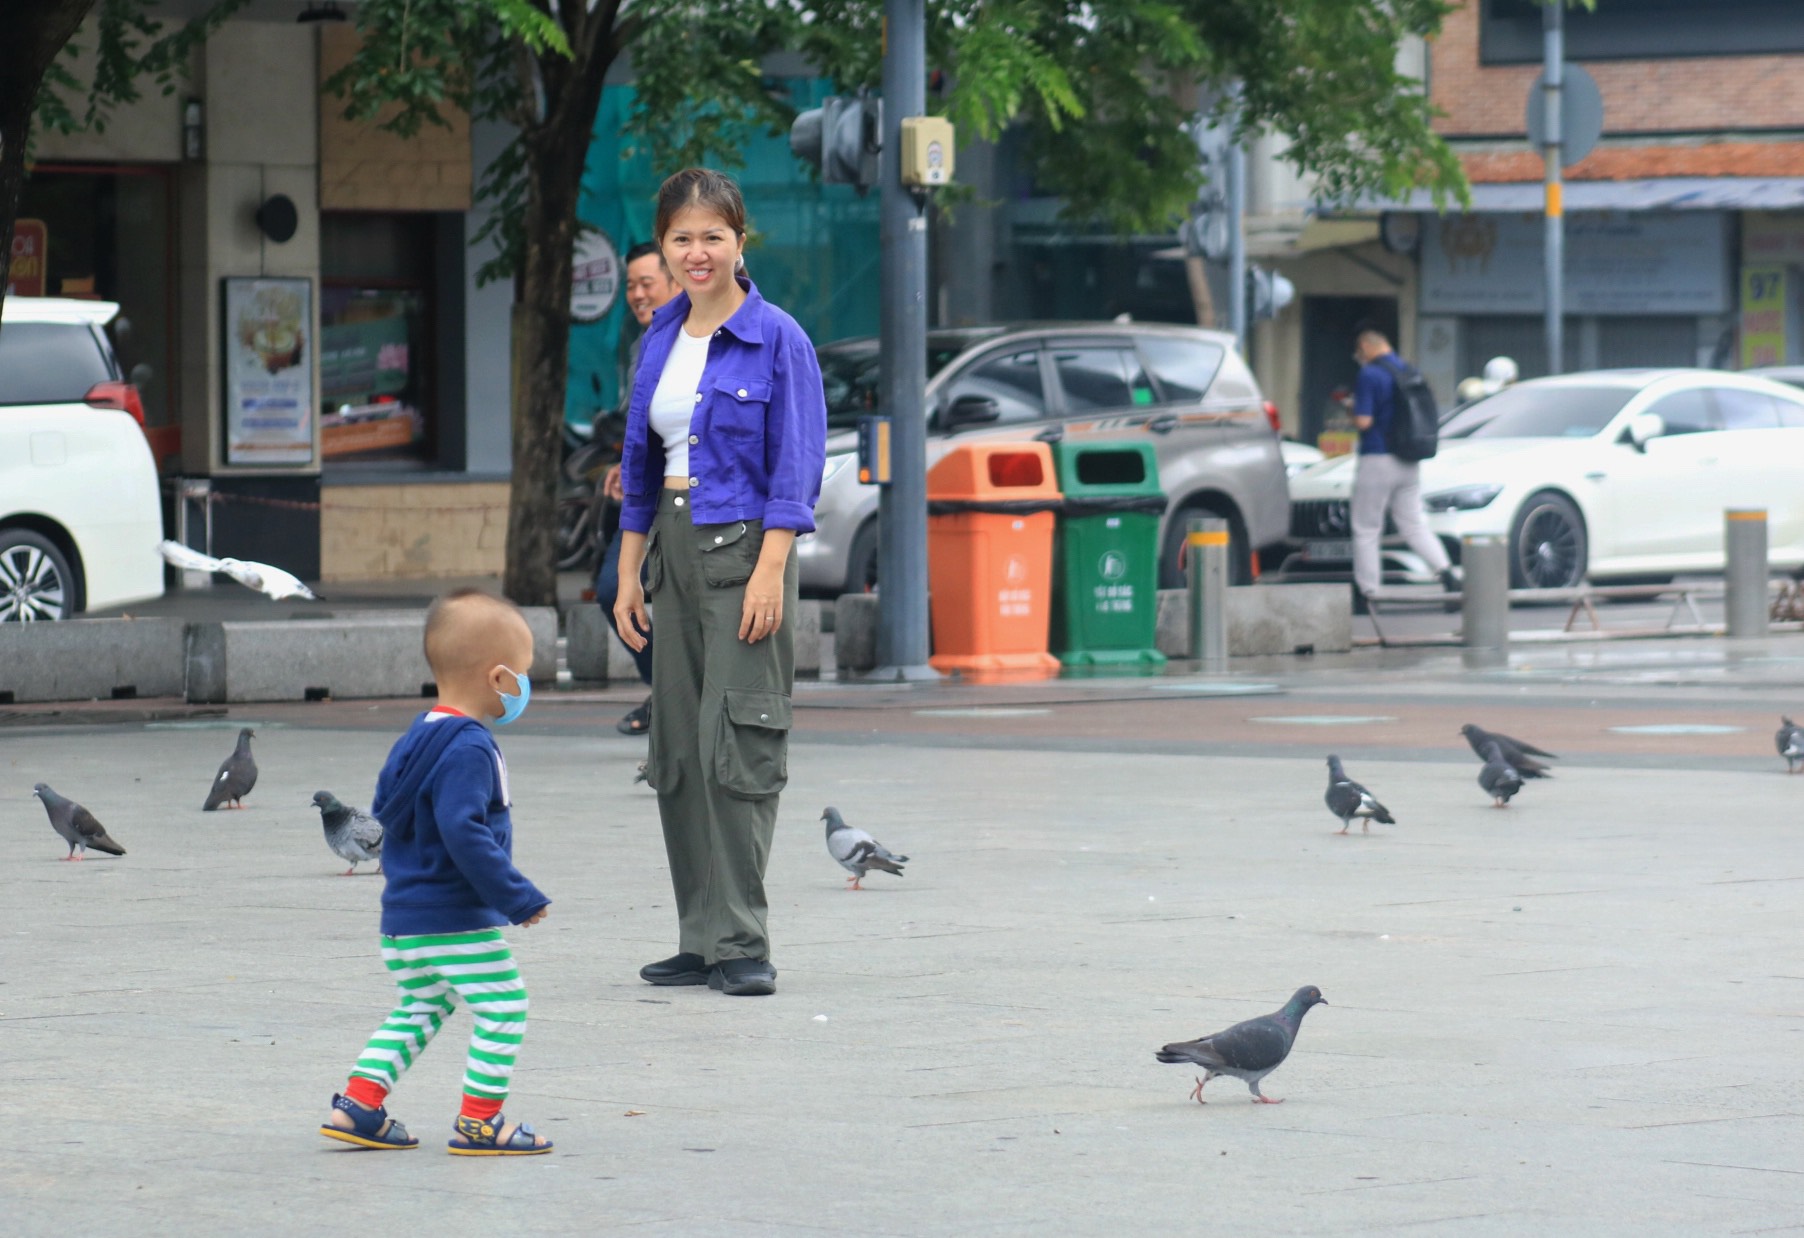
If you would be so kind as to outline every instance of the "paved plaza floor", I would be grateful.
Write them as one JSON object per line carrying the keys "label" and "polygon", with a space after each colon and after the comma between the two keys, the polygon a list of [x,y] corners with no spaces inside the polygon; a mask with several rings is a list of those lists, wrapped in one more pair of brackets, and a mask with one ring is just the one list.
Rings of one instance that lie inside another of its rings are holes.
{"label": "paved plaza floor", "polygon": [[[423,1146],[405,1154],[358,1153],[313,1132],[392,993],[375,950],[380,877],[341,878],[308,800],[321,787],[366,804],[376,769],[417,702],[345,702],[101,723],[0,728],[0,1233],[28,1235],[408,1233],[707,1235],[1416,1234],[1683,1235],[1804,1231],[1804,776],[1787,779],[1769,737],[1788,695],[1804,710],[1797,637],[1717,676],[1710,654],[1674,670],[1670,653],[1481,676],[1378,660],[1245,667],[1224,692],[1207,681],[924,691],[804,686],[769,884],[780,993],[765,1000],[644,986],[636,968],[672,950],[674,924],[653,795],[632,780],[644,746],[611,730],[630,694],[546,696],[504,741],[512,772],[520,866],[555,899],[544,925],[510,933],[533,997],[531,1024],[507,1110],[558,1141],[544,1158],[478,1162],[445,1155],[469,1022],[460,1013],[391,1100]],[[1195,1072],[1154,1062],[1154,1049],[1266,1011],[1311,982],[1327,994],[1259,1106],[1230,1078],[1189,1102]],[[1563,754],[1557,776],[1491,810],[1456,727],[1467,719],[1518,732]],[[912,860],[903,879],[876,874],[855,894],[826,855],[817,818],[828,803]],[[90,806],[130,854],[68,865],[29,788],[40,779]],[[1393,809],[1400,824],[1340,838],[1321,801],[1328,750]],[[244,812],[200,813],[206,782],[246,721],[264,773]]]}

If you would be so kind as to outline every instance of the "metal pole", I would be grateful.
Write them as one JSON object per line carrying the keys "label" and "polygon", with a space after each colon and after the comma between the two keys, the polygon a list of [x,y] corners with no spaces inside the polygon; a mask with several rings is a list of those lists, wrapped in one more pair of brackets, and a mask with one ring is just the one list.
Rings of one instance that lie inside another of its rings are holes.
{"label": "metal pole", "polygon": [[1726,636],[1737,639],[1759,638],[1768,635],[1769,606],[1768,591],[1768,533],[1767,512],[1763,509],[1730,509],[1725,511],[1726,595]]}
{"label": "metal pole", "polygon": [[1462,640],[1465,647],[1463,658],[1467,666],[1499,665],[1507,661],[1509,638],[1509,571],[1507,538],[1488,535],[1462,538]]}
{"label": "metal pole", "polygon": [[1225,669],[1227,660],[1226,591],[1228,586],[1229,524],[1225,519],[1194,517],[1188,521],[1186,545],[1189,586],[1189,628],[1191,657],[1209,669]]}
{"label": "metal pole", "polygon": [[[1234,335],[1243,358],[1248,355],[1248,307],[1244,217],[1246,205],[1246,156],[1238,133],[1230,129],[1226,163],[1227,197],[1226,206],[1230,227],[1230,248],[1228,264],[1229,329]],[[1227,123],[1233,125],[1238,123],[1238,105]],[[1236,86],[1233,97],[1238,101],[1240,89]]]}
{"label": "metal pole", "polygon": [[878,667],[871,678],[911,680],[939,677],[928,665],[929,644],[926,493],[926,301],[927,227],[924,198],[917,198],[900,180],[901,120],[925,114],[925,0],[886,0],[881,155],[881,272],[880,363],[883,406],[891,420],[891,480],[880,497]]}
{"label": "metal pole", "polygon": [[1543,145],[1545,192],[1544,239],[1545,283],[1545,332],[1549,374],[1560,374],[1564,370],[1562,337],[1564,309],[1563,267],[1564,249],[1563,214],[1563,168],[1562,105],[1564,50],[1563,27],[1565,0],[1550,0],[1543,4],[1544,49],[1544,140]]}

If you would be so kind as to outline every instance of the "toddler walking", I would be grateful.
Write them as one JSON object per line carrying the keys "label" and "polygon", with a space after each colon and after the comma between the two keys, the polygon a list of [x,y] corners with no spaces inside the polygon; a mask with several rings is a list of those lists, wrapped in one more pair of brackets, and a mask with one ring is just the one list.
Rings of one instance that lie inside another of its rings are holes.
{"label": "toddler walking", "polygon": [[522,670],[532,662],[533,640],[524,618],[512,603],[469,588],[443,595],[428,609],[424,652],[436,679],[439,701],[396,742],[380,775],[372,811],[383,824],[386,886],[382,899],[381,952],[399,990],[399,1003],[370,1039],[320,1133],[368,1149],[405,1149],[419,1144],[384,1108],[385,1098],[463,1000],[474,1019],[460,1112],[448,1148],[457,1155],[532,1155],[550,1151],[553,1143],[501,1114],[527,1020],[528,996],[501,929],[507,923],[529,926],[546,918],[550,900],[513,866],[509,787],[505,761],[484,722],[511,723],[526,709],[531,684]]}

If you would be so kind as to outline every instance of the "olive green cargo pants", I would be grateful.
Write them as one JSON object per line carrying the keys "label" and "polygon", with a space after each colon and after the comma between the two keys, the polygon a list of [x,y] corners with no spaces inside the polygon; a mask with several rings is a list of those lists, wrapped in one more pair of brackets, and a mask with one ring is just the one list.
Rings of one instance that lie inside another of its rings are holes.
{"label": "olive green cargo pants", "polygon": [[794,665],[794,617],[798,596],[798,563],[792,552],[785,573],[783,620],[776,633],[754,644],[739,639],[745,585],[758,561],[764,535],[760,520],[697,526],[685,492],[664,490],[646,549],[646,586],[654,610],[653,699],[647,778],[657,795],[680,926],[679,949],[713,962],[737,958],[770,959],[763,880],[778,811],[778,794],[786,783]]}

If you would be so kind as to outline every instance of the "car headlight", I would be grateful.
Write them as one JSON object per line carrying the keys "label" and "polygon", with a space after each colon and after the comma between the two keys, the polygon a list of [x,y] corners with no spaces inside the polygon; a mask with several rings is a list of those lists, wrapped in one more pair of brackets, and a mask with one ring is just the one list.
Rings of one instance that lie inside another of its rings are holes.
{"label": "car headlight", "polygon": [[1471,485],[1438,492],[1425,496],[1424,505],[1428,512],[1466,511],[1482,509],[1492,502],[1505,488],[1499,484],[1485,485]]}
{"label": "car headlight", "polygon": [[824,464],[822,480],[823,486],[856,458],[856,453],[845,453],[827,456]]}

